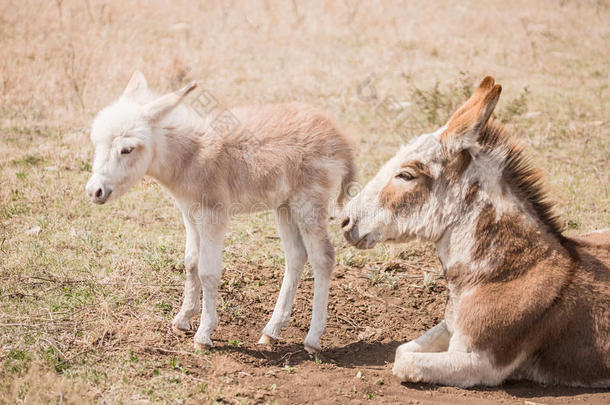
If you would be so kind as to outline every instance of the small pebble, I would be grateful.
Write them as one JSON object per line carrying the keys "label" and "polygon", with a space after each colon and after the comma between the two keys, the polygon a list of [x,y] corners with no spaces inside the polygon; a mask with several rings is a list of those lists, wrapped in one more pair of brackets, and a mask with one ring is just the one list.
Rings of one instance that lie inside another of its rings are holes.
{"label": "small pebble", "polygon": [[41,232],[41,228],[38,226],[35,227],[30,229],[26,231],[25,232],[26,235],[35,235]]}

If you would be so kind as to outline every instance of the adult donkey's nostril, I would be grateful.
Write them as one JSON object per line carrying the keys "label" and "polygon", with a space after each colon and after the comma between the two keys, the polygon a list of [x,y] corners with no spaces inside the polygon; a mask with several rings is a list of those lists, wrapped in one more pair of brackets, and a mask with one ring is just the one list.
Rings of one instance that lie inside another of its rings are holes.
{"label": "adult donkey's nostril", "polygon": [[95,191],[95,196],[97,199],[101,199],[101,198],[103,194],[103,190],[102,188],[98,188],[96,192]]}
{"label": "adult donkey's nostril", "polygon": [[350,223],[350,219],[351,218],[347,217],[342,221],[341,226],[343,228],[347,227]]}

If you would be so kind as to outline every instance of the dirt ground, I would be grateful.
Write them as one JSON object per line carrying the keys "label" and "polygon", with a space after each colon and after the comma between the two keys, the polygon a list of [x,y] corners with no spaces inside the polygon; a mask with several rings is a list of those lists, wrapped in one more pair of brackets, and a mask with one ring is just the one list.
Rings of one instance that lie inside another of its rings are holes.
{"label": "dirt ground", "polygon": [[[430,248],[415,251],[420,256],[413,260],[393,263],[384,267],[383,274],[391,279],[372,285],[370,278],[359,274],[359,268],[338,267],[332,284],[328,328],[323,340],[325,350],[317,356],[311,356],[302,349],[301,341],[307,332],[312,280],[304,280],[296,298],[294,322],[283,335],[283,341],[273,347],[261,347],[255,344],[272,308],[271,303],[259,300],[261,295],[275,295],[277,279],[264,274],[264,269],[252,269],[248,277],[253,283],[264,282],[265,286],[259,291],[236,291],[229,287],[223,288],[222,293],[225,302],[243,307],[245,312],[240,320],[223,318],[215,335],[215,347],[203,362],[199,356],[182,357],[183,365],[193,372],[192,377],[206,379],[213,378],[226,384],[215,400],[238,403],[242,401],[292,403],[440,403],[450,404],[485,403],[609,403],[610,393],[600,390],[542,386],[523,382],[509,382],[498,388],[463,389],[422,384],[401,384],[392,376],[391,371],[395,350],[398,345],[417,336],[442,320],[446,293],[444,282],[438,278],[425,288],[422,283],[421,269],[427,267],[432,271],[437,265]],[[185,339],[176,337],[168,331],[165,343],[169,346],[185,343]],[[212,363],[213,377],[207,372],[197,368]],[[248,387],[266,387],[253,389]]]}

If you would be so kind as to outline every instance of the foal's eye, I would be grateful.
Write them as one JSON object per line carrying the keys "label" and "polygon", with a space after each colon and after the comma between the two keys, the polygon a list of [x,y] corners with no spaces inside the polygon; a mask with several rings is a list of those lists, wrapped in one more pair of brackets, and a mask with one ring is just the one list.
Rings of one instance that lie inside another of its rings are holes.
{"label": "foal's eye", "polygon": [[398,178],[407,181],[413,180],[416,177],[411,174],[412,173],[406,172],[402,172],[395,176]]}
{"label": "foal's eye", "polygon": [[126,147],[121,150],[121,155],[123,155],[131,153],[134,149],[134,147]]}

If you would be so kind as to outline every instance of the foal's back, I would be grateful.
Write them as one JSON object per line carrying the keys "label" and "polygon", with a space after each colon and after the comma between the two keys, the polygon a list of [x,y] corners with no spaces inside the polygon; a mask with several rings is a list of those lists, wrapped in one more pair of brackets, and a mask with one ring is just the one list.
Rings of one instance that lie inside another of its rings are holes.
{"label": "foal's back", "polygon": [[345,178],[351,181],[354,175],[353,160],[350,144],[331,119],[322,111],[312,106],[301,103],[287,103],[238,108],[231,110],[242,125],[240,130],[225,138],[222,149],[231,164],[227,166],[230,192],[234,199],[238,200],[242,198],[245,190],[251,190],[254,197],[273,205],[283,202],[296,194],[309,194],[314,199],[320,199],[320,203],[328,204],[328,197]]}

